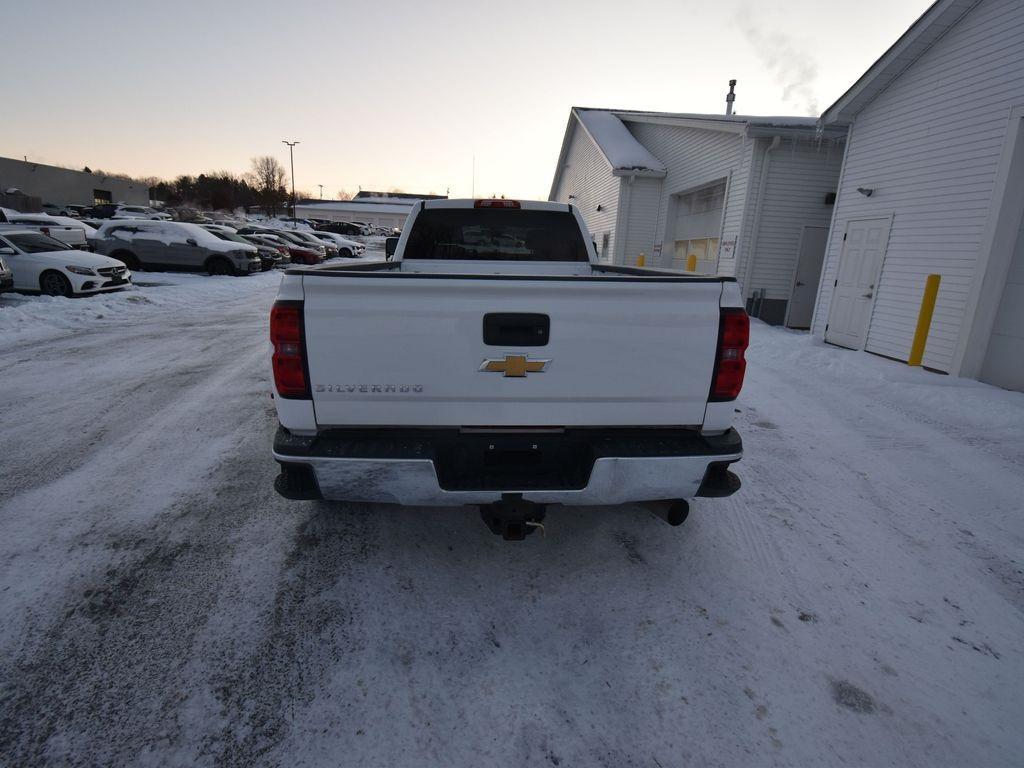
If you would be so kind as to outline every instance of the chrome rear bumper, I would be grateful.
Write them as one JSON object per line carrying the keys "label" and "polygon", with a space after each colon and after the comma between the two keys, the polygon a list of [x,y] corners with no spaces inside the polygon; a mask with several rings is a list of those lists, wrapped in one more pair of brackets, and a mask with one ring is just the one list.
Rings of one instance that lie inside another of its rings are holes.
{"label": "chrome rear bumper", "polygon": [[[605,432],[594,432],[593,454],[579,475],[579,483],[569,476],[544,488],[548,468],[515,468],[523,482],[497,486],[495,478],[483,472],[476,488],[474,474],[465,475],[444,466],[446,452],[426,434],[407,433],[388,441],[322,437],[300,438],[280,429],[273,453],[283,470],[276,489],[289,498],[318,498],[343,501],[388,503],[418,506],[488,505],[511,495],[539,504],[608,505],[640,501],[687,499],[698,495],[725,496],[739,488],[738,480],[725,469],[742,457],[742,442],[734,430],[712,438],[693,433],[681,441],[677,433],[668,441],[655,429],[649,437],[607,440]],[[632,455],[598,455],[604,450],[617,449]],[[494,437],[483,440],[493,448]],[[678,455],[664,455],[675,449]]]}

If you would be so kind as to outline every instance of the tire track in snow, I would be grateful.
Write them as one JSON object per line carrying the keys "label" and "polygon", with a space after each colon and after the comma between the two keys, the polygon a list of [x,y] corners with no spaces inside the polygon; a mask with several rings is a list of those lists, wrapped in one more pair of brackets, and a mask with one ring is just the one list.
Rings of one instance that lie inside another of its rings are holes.
{"label": "tire track in snow", "polygon": [[[231,561],[233,549],[231,532],[241,528],[271,500],[266,479],[274,464],[266,457],[254,463],[253,454],[264,451],[273,429],[264,412],[240,414],[261,417],[240,425],[233,434],[242,449],[214,469],[200,490],[176,502],[147,524],[112,534],[106,542],[107,563],[69,586],[63,609],[28,627],[17,653],[6,651],[0,705],[0,752],[15,765],[52,763],[69,766],[133,765],[155,751],[182,749],[181,705],[196,683],[188,674],[196,637],[205,625]],[[227,484],[233,488],[230,502],[224,503],[212,490]]]}

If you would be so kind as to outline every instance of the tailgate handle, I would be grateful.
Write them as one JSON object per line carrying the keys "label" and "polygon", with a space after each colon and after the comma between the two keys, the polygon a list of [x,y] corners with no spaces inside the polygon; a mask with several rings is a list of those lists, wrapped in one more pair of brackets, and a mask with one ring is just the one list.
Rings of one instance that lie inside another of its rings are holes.
{"label": "tailgate handle", "polygon": [[544,346],[548,344],[550,331],[550,318],[547,314],[525,313],[487,313],[483,319],[483,339],[485,344],[493,346]]}

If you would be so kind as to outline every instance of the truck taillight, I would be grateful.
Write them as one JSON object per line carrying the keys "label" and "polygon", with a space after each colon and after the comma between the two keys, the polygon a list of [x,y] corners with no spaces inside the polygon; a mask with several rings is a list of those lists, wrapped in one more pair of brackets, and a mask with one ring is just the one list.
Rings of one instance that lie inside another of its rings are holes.
{"label": "truck taillight", "polygon": [[496,208],[519,209],[521,208],[520,202],[515,200],[497,199],[477,199],[474,204],[474,208]]}
{"label": "truck taillight", "polygon": [[270,336],[273,346],[272,364],[276,389],[280,397],[288,399],[309,399],[310,395],[305,356],[305,344],[303,322],[303,305],[301,301],[277,301],[272,308],[270,322]]}
{"label": "truck taillight", "polygon": [[744,354],[749,342],[749,319],[745,311],[739,308],[721,308],[720,313],[720,323],[714,375],[709,401],[730,401],[736,399],[741,390],[744,378],[746,364]]}

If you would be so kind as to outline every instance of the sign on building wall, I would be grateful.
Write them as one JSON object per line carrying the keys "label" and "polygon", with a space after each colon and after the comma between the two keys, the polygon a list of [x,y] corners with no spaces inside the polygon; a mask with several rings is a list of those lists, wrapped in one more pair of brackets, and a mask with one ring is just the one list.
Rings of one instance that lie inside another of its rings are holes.
{"label": "sign on building wall", "polygon": [[736,239],[734,238],[730,240],[723,240],[720,245],[719,252],[719,260],[730,260],[734,258],[735,251]]}

